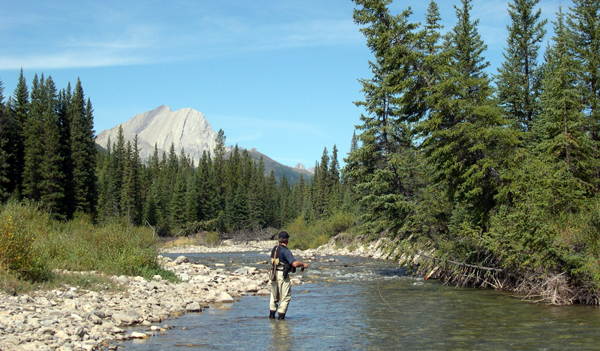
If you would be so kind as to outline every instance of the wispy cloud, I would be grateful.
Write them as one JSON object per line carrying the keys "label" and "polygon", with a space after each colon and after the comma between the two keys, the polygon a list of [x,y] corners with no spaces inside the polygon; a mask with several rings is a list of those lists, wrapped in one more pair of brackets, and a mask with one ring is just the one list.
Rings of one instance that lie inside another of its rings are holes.
{"label": "wispy cloud", "polygon": [[[82,10],[89,18],[77,14],[56,12],[41,13],[29,8],[14,9],[10,12],[20,20],[10,20],[6,14],[0,14],[0,39],[0,45],[6,48],[0,53],[0,69],[90,67],[141,64],[219,57],[247,52],[271,51],[292,48],[328,45],[362,44],[362,39],[351,19],[342,20],[325,18],[315,19],[298,18],[292,21],[262,21],[251,16],[220,14],[205,14],[201,17],[186,15],[185,8],[179,10],[177,19],[162,15],[159,8],[147,8],[140,14],[135,6],[115,8],[82,2],[88,6]],[[58,15],[71,20],[59,22],[54,20]]]}

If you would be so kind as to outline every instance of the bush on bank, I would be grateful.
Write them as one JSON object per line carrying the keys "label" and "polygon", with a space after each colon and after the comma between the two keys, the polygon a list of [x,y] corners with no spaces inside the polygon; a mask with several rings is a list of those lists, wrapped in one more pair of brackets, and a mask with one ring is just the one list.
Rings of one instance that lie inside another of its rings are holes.
{"label": "bush on bank", "polygon": [[345,232],[353,228],[355,223],[353,216],[349,213],[343,212],[339,212],[327,218],[309,222],[302,216],[298,217],[286,226],[285,230],[289,232],[291,237],[289,247],[293,249],[303,249],[301,250],[316,248],[328,243],[331,238],[340,233]]}
{"label": "bush on bank", "polygon": [[158,274],[168,279],[174,279],[173,274],[160,268],[157,262],[158,243],[150,228],[130,226],[122,219],[94,225],[89,216],[78,216],[69,222],[63,222],[52,219],[50,215],[34,204],[27,204],[10,202],[0,206],[0,275],[10,275],[26,281],[37,282],[48,280],[53,269],[73,271],[96,271],[111,275],[139,275],[147,277]]}

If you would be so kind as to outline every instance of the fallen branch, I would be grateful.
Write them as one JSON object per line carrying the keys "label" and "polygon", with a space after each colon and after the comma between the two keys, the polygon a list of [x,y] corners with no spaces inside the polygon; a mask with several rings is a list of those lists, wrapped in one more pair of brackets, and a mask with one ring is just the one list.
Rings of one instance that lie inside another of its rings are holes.
{"label": "fallen branch", "polygon": [[504,270],[495,268],[480,266],[468,264],[450,260],[445,260],[433,257],[428,256],[423,254],[418,254],[418,255],[428,259],[437,261],[446,262],[463,267],[469,268],[473,268],[483,270],[495,272],[500,273],[504,273]]}

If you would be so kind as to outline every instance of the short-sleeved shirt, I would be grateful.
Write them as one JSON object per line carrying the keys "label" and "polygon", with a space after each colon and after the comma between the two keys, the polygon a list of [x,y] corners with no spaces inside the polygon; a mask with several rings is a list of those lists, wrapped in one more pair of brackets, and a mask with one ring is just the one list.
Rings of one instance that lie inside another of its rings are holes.
{"label": "short-sleeved shirt", "polygon": [[[279,245],[278,254],[277,254],[280,261],[280,262],[285,263],[291,265],[295,260],[291,251],[284,246],[283,245]],[[276,247],[272,250],[271,255],[271,257],[273,257],[276,249],[278,248]]]}

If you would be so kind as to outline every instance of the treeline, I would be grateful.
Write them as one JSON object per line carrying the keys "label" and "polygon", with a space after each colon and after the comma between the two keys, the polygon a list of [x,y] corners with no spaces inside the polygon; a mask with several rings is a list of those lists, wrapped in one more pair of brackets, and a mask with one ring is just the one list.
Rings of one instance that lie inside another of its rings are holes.
{"label": "treeline", "polygon": [[27,199],[41,204],[57,218],[71,218],[76,212],[93,213],[97,196],[97,185],[95,171],[96,157],[97,153],[93,138],[93,109],[90,100],[85,98],[81,83],[78,79],[74,89],[69,85],[64,89],[58,91],[51,77],[34,77],[30,92],[21,69],[20,76],[14,94],[5,103],[3,93],[4,89],[0,81],[0,202],[4,202],[11,198],[18,200]]}
{"label": "treeline", "polygon": [[214,155],[204,152],[197,166],[181,149],[178,154],[172,144],[168,154],[157,149],[147,162],[140,161],[137,139],[132,143],[124,139],[123,133],[120,128],[117,139],[113,144],[109,139],[105,154],[100,156],[98,164],[99,190],[98,219],[104,221],[114,217],[126,217],[132,224],[153,226],[160,235],[194,234],[200,231],[238,232],[259,230],[268,227],[280,228],[299,216],[304,216],[307,220],[323,218],[340,209],[343,204],[343,189],[340,179],[336,147],[330,157],[326,148],[313,180],[301,177],[297,183],[291,185],[284,175],[281,179],[276,179],[273,172],[266,176],[262,157],[258,163],[254,161],[247,150],[241,150],[236,146],[227,158],[224,131],[219,131]]}
{"label": "treeline", "polygon": [[[375,58],[370,63],[373,76],[362,81],[365,100],[357,104],[366,110],[358,127],[359,147],[350,153],[345,171],[359,200],[362,230],[373,234],[388,233],[409,257],[419,255],[424,273],[439,265],[442,278],[467,284],[510,288],[530,292],[556,303],[598,303],[597,290],[600,286],[600,208],[597,195],[600,188],[600,0],[574,0],[569,12],[558,11],[552,38],[547,38],[537,0],[513,0],[508,9],[512,22],[509,26],[503,64],[492,77],[486,70],[490,64],[483,58],[486,47],[478,32],[478,21],[471,17],[471,0],[463,0],[456,8],[457,24],[447,32],[443,31],[439,9],[434,0],[430,3],[424,24],[412,22],[410,9],[394,15],[389,11],[390,0],[355,0],[354,20],[359,25]],[[543,58],[539,57],[540,45],[549,42]]]}
{"label": "treeline", "polygon": [[40,205],[58,219],[70,219],[78,215],[86,215],[96,222],[108,223],[117,218],[124,218],[133,225],[151,225],[159,235],[192,234],[203,230],[229,232],[258,230],[268,227],[280,228],[299,216],[309,222],[327,217],[341,210],[349,198],[341,180],[336,146],[330,156],[325,148],[321,161],[317,163],[314,177],[307,179],[301,176],[297,183],[291,184],[286,178],[276,179],[273,172],[266,176],[264,161],[254,162],[247,150],[241,150],[236,146],[231,155],[226,156],[225,133],[219,130],[216,149],[211,153],[205,152],[197,165],[182,150],[176,151],[172,144],[169,153],[156,151],[148,160],[140,160],[137,138],[132,142],[126,141],[121,130],[116,141],[108,141],[105,152],[98,152],[94,140],[93,111],[90,99],[85,100],[80,80],[72,92],[70,85],[58,92],[51,77],[34,76],[30,92],[21,70],[18,84],[13,95],[5,102],[2,86],[0,82],[0,202],[29,200]]}

